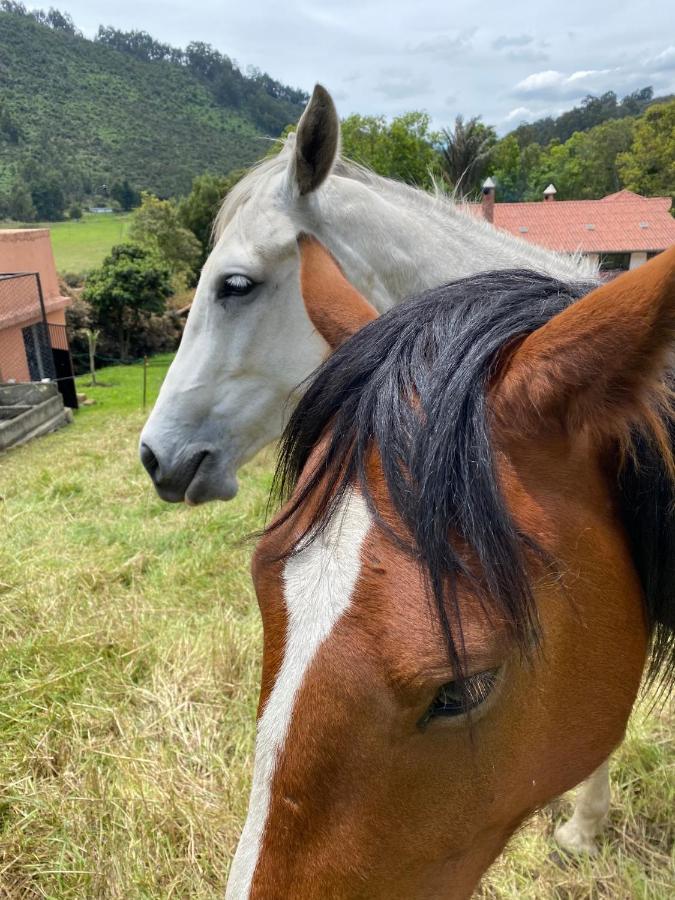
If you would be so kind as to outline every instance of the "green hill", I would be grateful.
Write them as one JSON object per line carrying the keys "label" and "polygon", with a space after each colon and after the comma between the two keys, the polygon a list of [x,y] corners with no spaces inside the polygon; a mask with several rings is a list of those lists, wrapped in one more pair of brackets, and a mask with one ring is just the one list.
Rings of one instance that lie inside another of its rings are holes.
{"label": "green hill", "polygon": [[528,123],[522,124],[510,132],[517,140],[521,148],[533,143],[545,146],[555,139],[563,143],[575,133],[588,131],[608,121],[625,118],[640,116],[651,106],[672,100],[674,95],[664,95],[654,98],[652,86],[647,86],[619,99],[615,91],[608,91],[599,96],[587,95],[580,104],[554,118],[550,116]]}
{"label": "green hill", "polygon": [[46,24],[22,12],[0,12],[0,193],[10,191],[19,181],[31,187],[48,172],[56,176],[68,202],[102,194],[101,186],[127,179],[136,187],[166,196],[187,193],[193,177],[206,171],[223,174],[251,163],[265,152],[267,136],[277,136],[289,122],[296,120],[304,105],[304,93],[287,88],[260,72],[246,78],[229,59],[203,44],[191,44],[184,52],[159,44],[143,32],[124,33],[101,28],[95,41],[80,36],[67,16]]}

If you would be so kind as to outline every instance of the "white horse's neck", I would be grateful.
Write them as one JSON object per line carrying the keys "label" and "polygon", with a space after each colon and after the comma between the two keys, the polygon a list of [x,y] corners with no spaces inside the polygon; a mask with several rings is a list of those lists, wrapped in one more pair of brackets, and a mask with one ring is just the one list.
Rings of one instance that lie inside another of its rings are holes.
{"label": "white horse's neck", "polygon": [[445,282],[483,271],[516,268],[531,269],[568,282],[593,280],[598,273],[588,261],[558,254],[516,238],[488,224],[445,197],[431,194],[373,175],[366,181],[334,174],[312,200],[312,209],[308,211],[316,232],[341,262],[348,276],[381,312],[411,295]]}

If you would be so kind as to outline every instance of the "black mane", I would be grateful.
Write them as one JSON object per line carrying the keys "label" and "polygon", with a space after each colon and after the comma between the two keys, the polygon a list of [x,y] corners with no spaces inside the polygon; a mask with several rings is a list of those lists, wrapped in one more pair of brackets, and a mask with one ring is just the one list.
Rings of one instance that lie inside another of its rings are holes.
{"label": "black mane", "polygon": [[[517,529],[505,505],[497,481],[489,432],[487,388],[500,351],[539,327],[595,286],[587,283],[569,284],[524,269],[483,273],[444,285],[394,307],[344,343],[313,375],[283,434],[275,484],[281,499],[289,499],[318,439],[327,434],[327,448],[320,464],[271,528],[277,528],[313,494],[314,516],[293,552],[324,528],[351,483],[358,483],[374,517],[385,529],[368,489],[365,471],[370,449],[377,446],[392,503],[413,539],[410,547],[428,580],[452,661],[460,674],[463,670],[463,638],[454,589],[458,576],[469,578],[504,618],[518,644],[527,650],[537,632],[537,617],[524,558],[538,547]],[[647,469],[628,462],[620,486],[626,523],[645,590],[651,625],[673,626],[675,571],[675,520],[672,514],[673,487],[649,444],[642,443],[637,454],[650,462]],[[480,585],[447,536],[456,533],[473,551],[480,566]],[[668,634],[661,628],[657,644],[659,660],[665,659]]]}

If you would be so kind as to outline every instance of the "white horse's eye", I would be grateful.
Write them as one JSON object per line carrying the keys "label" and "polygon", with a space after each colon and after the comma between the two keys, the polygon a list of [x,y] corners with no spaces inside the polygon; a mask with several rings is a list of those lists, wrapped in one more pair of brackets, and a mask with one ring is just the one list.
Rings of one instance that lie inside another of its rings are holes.
{"label": "white horse's eye", "polygon": [[219,282],[216,295],[219,300],[225,299],[229,297],[237,297],[244,296],[250,293],[258,284],[246,276],[239,274],[226,276]]}
{"label": "white horse's eye", "polygon": [[464,681],[463,685],[457,681],[450,682],[442,686],[437,692],[422,721],[424,725],[431,719],[439,717],[449,718],[463,715],[477,707],[486,700],[495,686],[499,669],[491,669],[469,677]]}

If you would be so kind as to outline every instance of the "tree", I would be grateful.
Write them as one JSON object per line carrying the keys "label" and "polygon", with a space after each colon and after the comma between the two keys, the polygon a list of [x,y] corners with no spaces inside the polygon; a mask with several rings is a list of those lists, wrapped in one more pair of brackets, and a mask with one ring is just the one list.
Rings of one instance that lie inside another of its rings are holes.
{"label": "tree", "polygon": [[653,99],[653,88],[649,86],[633,92],[622,99],[620,106],[624,115],[633,116],[641,115],[651,103]]}
{"label": "tree", "polygon": [[116,50],[127,53],[143,61],[158,61],[171,58],[172,48],[155,40],[147,32],[140,30],[134,30],[126,32],[118,30],[111,26],[100,26],[94,40]]}
{"label": "tree", "polygon": [[389,124],[384,116],[369,116],[353,115],[342,121],[342,147],[343,155],[372,169],[380,175],[428,188],[433,185],[433,176],[440,172],[440,160],[435,145],[438,140],[438,135],[430,131],[430,118],[425,112],[411,112],[396,117]]}
{"label": "tree", "polygon": [[29,188],[23,179],[17,178],[13,183],[8,194],[6,201],[6,208],[8,217],[18,222],[33,222],[37,217],[37,212]]}
{"label": "tree", "polygon": [[150,194],[143,191],[141,206],[133,213],[129,233],[130,240],[151,250],[165,261],[173,275],[188,279],[192,277],[200,260],[202,248],[199,241],[192,232],[180,224],[176,205],[169,200],[161,200]]}
{"label": "tree", "polygon": [[23,137],[22,130],[7,107],[3,105],[0,108],[0,141],[4,141],[11,145],[17,145]]}
{"label": "tree", "polygon": [[128,179],[125,179],[121,182],[115,182],[110,191],[110,197],[118,202],[122,210],[128,211],[140,205],[141,201],[141,196],[139,192],[132,187]]}
{"label": "tree", "polygon": [[81,35],[75,26],[72,18],[69,13],[64,13],[54,8],[50,8],[45,17],[45,23],[55,31],[61,31],[71,35]]}
{"label": "tree", "polygon": [[24,4],[18,0],[0,0],[0,11],[16,15],[25,16],[30,15]]}
{"label": "tree", "polygon": [[227,176],[218,176],[206,174],[193,179],[191,193],[178,205],[178,218],[181,225],[191,231],[201,243],[201,255],[199,263],[200,269],[205,261],[210,249],[212,228],[215,217],[226,195],[242,176],[244,172],[240,170]]}
{"label": "tree", "polygon": [[502,202],[513,202],[521,200],[527,185],[527,174],[524,169],[521,157],[521,149],[515,136],[510,134],[496,144],[491,154],[488,172],[496,182],[498,199]]}
{"label": "tree", "polygon": [[538,152],[531,160],[526,175],[525,199],[538,200],[547,184],[553,182],[558,192],[557,199],[598,199],[621,188],[622,182],[618,170],[617,160],[620,154],[630,148],[633,138],[634,120],[630,118],[615,118],[584,132],[575,132],[564,144],[555,139],[544,149],[538,148]]}
{"label": "tree", "polygon": [[40,176],[30,184],[32,200],[36,210],[38,218],[48,221],[60,221],[63,217],[66,201],[59,176],[53,171]]}
{"label": "tree", "polygon": [[552,181],[556,186],[558,199],[597,199],[620,189],[623,183],[619,174],[617,162],[619,155],[631,148],[635,119],[628,117],[610,119],[587,131],[574,133],[564,144],[555,138],[544,148],[534,142],[522,148],[515,133],[509,134],[495,145],[490,157],[489,174],[496,180],[499,199],[503,201],[540,200],[544,189]]}
{"label": "tree", "polygon": [[564,143],[576,132],[587,131],[609,120],[633,116],[641,115],[653,100],[653,88],[645,87],[626,96],[618,103],[616,94],[610,90],[599,97],[588,95],[582,100],[580,105],[564,112],[555,119],[549,116],[530,123],[521,124],[512,132],[522,149],[533,141],[544,147],[555,139]]}
{"label": "tree", "polygon": [[577,178],[571,179],[568,189],[570,196],[577,198],[597,199],[622,188],[622,181],[618,172],[617,159],[620,154],[629,150],[633,141],[634,119],[629,117],[609,120],[583,133],[575,133],[566,143],[571,156],[577,161]]}
{"label": "tree", "polygon": [[636,121],[632,148],[618,156],[618,169],[626,187],[639,193],[652,196],[663,195],[675,196],[675,99],[665,103],[660,103],[649,107],[642,117]]}
{"label": "tree", "polygon": [[82,295],[96,310],[100,324],[104,327],[114,328],[118,336],[120,361],[127,358],[131,331],[139,327],[142,313],[160,314],[165,311],[167,298],[172,294],[169,268],[157,255],[147,248],[131,243],[115,246],[100,268],[93,271],[89,276]]}
{"label": "tree", "polygon": [[441,150],[441,156],[444,172],[451,185],[463,195],[470,195],[480,188],[489,164],[491,153],[497,140],[494,128],[486,125],[478,117],[474,117],[465,122],[462,116],[458,114],[453,129],[447,129],[443,131],[444,144]]}

